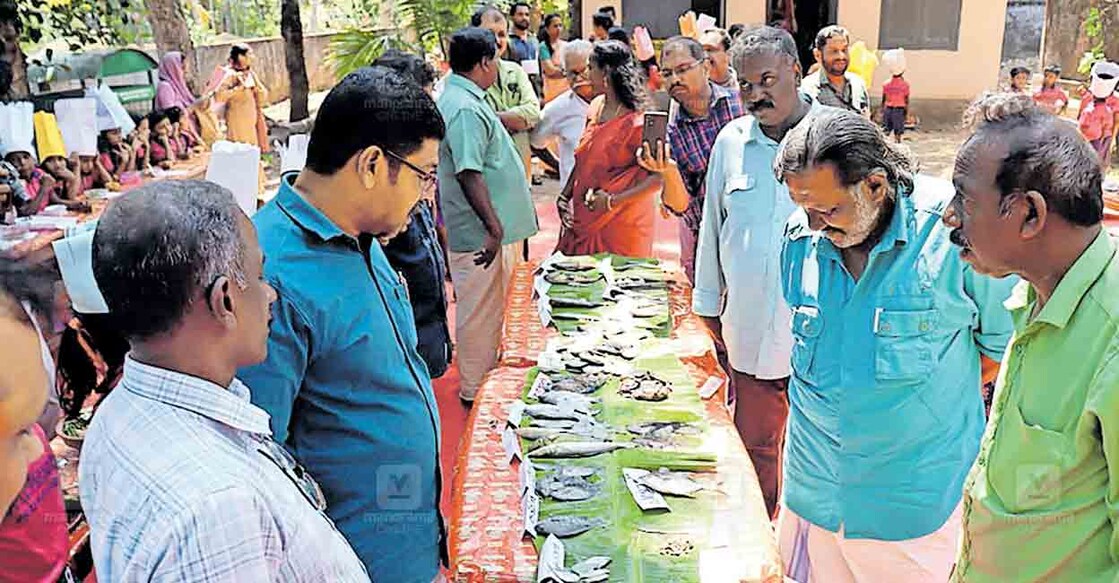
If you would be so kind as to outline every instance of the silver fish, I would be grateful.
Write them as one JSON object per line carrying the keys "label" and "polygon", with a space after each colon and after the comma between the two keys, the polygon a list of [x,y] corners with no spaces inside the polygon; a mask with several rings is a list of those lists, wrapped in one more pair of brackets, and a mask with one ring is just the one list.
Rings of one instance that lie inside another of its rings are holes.
{"label": "silver fish", "polygon": [[584,560],[572,566],[570,570],[581,577],[586,578],[592,573],[602,570],[611,563],[611,558],[604,556],[596,556]]}
{"label": "silver fish", "polygon": [[525,413],[532,417],[540,419],[569,420],[578,421],[586,417],[573,409],[546,404],[536,404],[526,406]]}
{"label": "silver fish", "polygon": [[551,489],[547,495],[555,500],[565,502],[583,501],[594,497],[599,491],[598,487],[589,483],[583,484],[561,485]]}
{"label": "silver fish", "polygon": [[539,395],[538,400],[542,403],[571,408],[584,411],[589,413],[590,407],[599,403],[599,399],[573,392],[561,391],[550,391]]}
{"label": "silver fish", "polygon": [[599,518],[591,518],[575,516],[554,516],[538,522],[535,529],[538,534],[544,536],[552,534],[560,538],[566,538],[579,535],[593,529],[607,524],[606,520]]}
{"label": "silver fish", "polygon": [[567,430],[539,427],[533,427],[521,427],[516,429],[517,435],[527,440],[532,441],[554,437],[564,434]]}
{"label": "silver fish", "polygon": [[566,442],[543,446],[528,453],[530,458],[556,458],[589,457],[614,451],[619,449],[631,447],[628,443],[593,441],[591,442]]}
{"label": "silver fish", "polygon": [[531,426],[536,427],[554,429],[568,429],[576,424],[576,420],[564,419],[532,419],[530,423]]}
{"label": "silver fish", "polygon": [[695,481],[688,475],[684,473],[676,473],[663,469],[655,473],[651,473],[641,480],[642,484],[659,493],[676,496],[689,497],[694,497],[696,493],[704,489],[704,486]]}

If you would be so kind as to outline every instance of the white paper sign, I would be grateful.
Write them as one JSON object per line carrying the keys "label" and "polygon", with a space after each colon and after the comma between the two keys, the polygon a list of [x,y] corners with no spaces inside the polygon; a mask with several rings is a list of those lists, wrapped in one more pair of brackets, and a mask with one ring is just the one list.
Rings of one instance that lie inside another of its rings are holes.
{"label": "white paper sign", "polygon": [[256,212],[257,200],[260,189],[260,149],[255,146],[225,141],[219,141],[213,146],[205,179],[231,190],[240,208],[250,217]]}
{"label": "white paper sign", "polygon": [[525,457],[521,462],[520,469],[521,495],[524,496],[529,492],[535,492],[536,480],[535,467],[529,458]]}
{"label": "white paper sign", "polygon": [[525,407],[525,403],[519,399],[511,402],[507,410],[508,415],[507,418],[507,424],[512,427],[517,427],[521,424]]}
{"label": "white paper sign", "polygon": [[535,59],[530,59],[519,62],[522,67],[528,75],[539,75],[540,71],[539,62]]}
{"label": "white paper sign", "polygon": [[523,455],[521,449],[519,437],[513,429],[506,427],[502,435],[502,441],[506,457],[506,463],[511,465],[513,458],[523,459]]}
{"label": "white paper sign", "polygon": [[94,156],[98,154],[97,143],[98,139],[97,120],[97,100],[90,98],[64,99],[56,101],[54,105],[56,119],[68,154],[76,152],[82,156]]}
{"label": "white paper sign", "polygon": [[540,501],[538,496],[534,490],[528,492],[522,500],[523,522],[523,532],[533,537],[538,536],[536,530],[536,525],[539,521]]}
{"label": "white paper sign", "polygon": [[699,393],[702,399],[707,400],[714,396],[723,384],[722,380],[715,376],[711,376],[707,380],[700,388]]}
{"label": "white paper sign", "polygon": [[551,389],[553,383],[549,376],[541,371],[535,379],[527,396],[536,399],[538,399],[543,394],[547,392]]}
{"label": "white paper sign", "polygon": [[537,583],[561,583],[565,580],[560,573],[564,571],[565,555],[565,549],[561,540],[554,535],[549,535],[541,547],[538,563],[537,578]]}

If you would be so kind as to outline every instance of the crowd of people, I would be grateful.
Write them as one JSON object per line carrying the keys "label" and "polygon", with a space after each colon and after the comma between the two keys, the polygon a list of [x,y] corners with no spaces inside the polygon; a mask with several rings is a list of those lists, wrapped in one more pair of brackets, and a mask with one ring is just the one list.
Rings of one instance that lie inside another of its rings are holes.
{"label": "crowd of people", "polygon": [[[510,277],[540,228],[530,190],[533,152],[554,148],[561,182],[559,252],[652,256],[656,213],[678,216],[682,267],[693,288],[693,310],[707,324],[730,383],[735,425],[754,465],[788,579],[796,581],[1113,581],[1119,572],[1119,258],[1103,222],[1101,151],[1060,118],[1051,78],[1039,96],[989,93],[972,104],[951,182],[925,176],[900,139],[910,101],[903,72],[894,72],[884,99],[888,134],[872,121],[866,83],[848,71],[850,36],[837,25],[820,30],[813,47],[819,70],[807,76],[793,37],[781,27],[753,26],[669,38],[653,59],[606,12],[594,15],[594,38],[563,40],[562,21],[547,15],[533,37],[528,4],[515,3],[508,13],[486,6],[448,40],[449,73],[441,79],[419,56],[393,51],[341,80],[318,109],[303,170],[283,176],[277,197],[248,220],[225,189],[198,180],[148,184],[111,203],[82,249],[105,320],[131,344],[120,383],[100,404],[83,447],[80,486],[98,579],[108,581],[434,581],[447,561],[439,414],[431,384],[457,356],[463,402],[470,403],[496,364]],[[0,264],[0,327],[12,347],[0,354],[0,466],[0,565],[36,580],[56,580],[66,567],[57,478],[38,419],[53,387],[40,329],[54,313],[47,277],[5,261]],[[158,149],[175,156],[179,138],[200,131],[182,115],[196,104],[182,85],[183,59],[171,53],[163,61],[161,104],[180,109],[178,124],[155,113],[140,137],[106,132],[107,157],[89,163],[106,178]],[[260,130],[261,85],[247,74],[252,56],[238,48],[212,87],[246,141]],[[74,182],[54,155],[38,170],[26,155],[12,159],[20,174],[48,189]],[[665,142],[648,143],[643,132],[653,87],[671,99]],[[450,276],[457,309],[452,343],[443,282]],[[979,387],[998,377],[989,418]]]}

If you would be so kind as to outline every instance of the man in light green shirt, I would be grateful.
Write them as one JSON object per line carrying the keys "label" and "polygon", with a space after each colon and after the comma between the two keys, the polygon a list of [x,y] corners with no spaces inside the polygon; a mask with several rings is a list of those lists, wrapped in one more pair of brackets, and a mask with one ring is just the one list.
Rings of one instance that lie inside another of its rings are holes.
{"label": "man in light green shirt", "polygon": [[494,111],[485,101],[485,90],[499,78],[496,42],[492,33],[482,28],[467,28],[452,34],[449,53],[452,71],[437,102],[448,131],[440,147],[438,171],[441,207],[448,233],[449,251],[448,263],[457,298],[456,337],[461,384],[460,397],[467,402],[472,401],[483,378],[496,363],[507,285],[514,269],[521,260],[525,241],[537,232],[538,224],[523,165],[511,138]]}
{"label": "man in light green shirt", "polygon": [[[530,78],[521,66],[514,62],[498,59],[498,77],[495,83],[486,90],[486,101],[491,105],[506,129],[513,137],[526,171],[526,176],[531,178],[531,156],[530,131],[541,121],[541,109]],[[498,55],[505,54],[508,44],[508,23],[503,13],[498,9],[490,7],[481,9],[477,17],[477,25],[494,33],[498,48]]]}
{"label": "man in light green shirt", "polygon": [[976,462],[964,486],[963,533],[954,582],[1043,582],[1109,583],[1119,580],[1119,262],[1115,243],[1102,227],[1103,207],[1100,171],[1096,155],[1073,126],[1037,109],[1028,96],[994,95],[976,102],[974,119],[985,120],[958,153],[955,175],[957,194],[945,219],[963,256],[977,271],[995,276],[1018,274],[1024,280],[1007,302],[1016,331],[1002,364],[990,420]]}

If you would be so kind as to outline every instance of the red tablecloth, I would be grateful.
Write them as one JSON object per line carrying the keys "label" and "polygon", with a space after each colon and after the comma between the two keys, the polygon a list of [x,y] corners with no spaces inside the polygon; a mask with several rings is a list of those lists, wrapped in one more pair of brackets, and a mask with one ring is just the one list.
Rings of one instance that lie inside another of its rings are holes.
{"label": "red tablecloth", "polygon": [[[517,270],[511,293],[507,300],[505,335],[502,345],[502,365],[489,374],[472,409],[454,472],[449,538],[453,578],[458,581],[534,581],[538,554],[530,541],[521,537],[519,462],[507,465],[501,438],[508,403],[521,397],[528,369],[555,331],[542,328],[531,294],[534,263]],[[720,575],[735,574],[738,581],[781,582],[782,570],[777,545],[750,459],[738,436],[721,392],[705,402],[709,425],[719,449],[718,473],[727,495],[719,504],[716,522],[728,528],[726,557],[719,560]],[[712,346],[700,320],[684,309],[691,299],[684,285],[672,291],[674,351],[690,370],[698,388],[712,376],[726,380],[715,361]]]}

